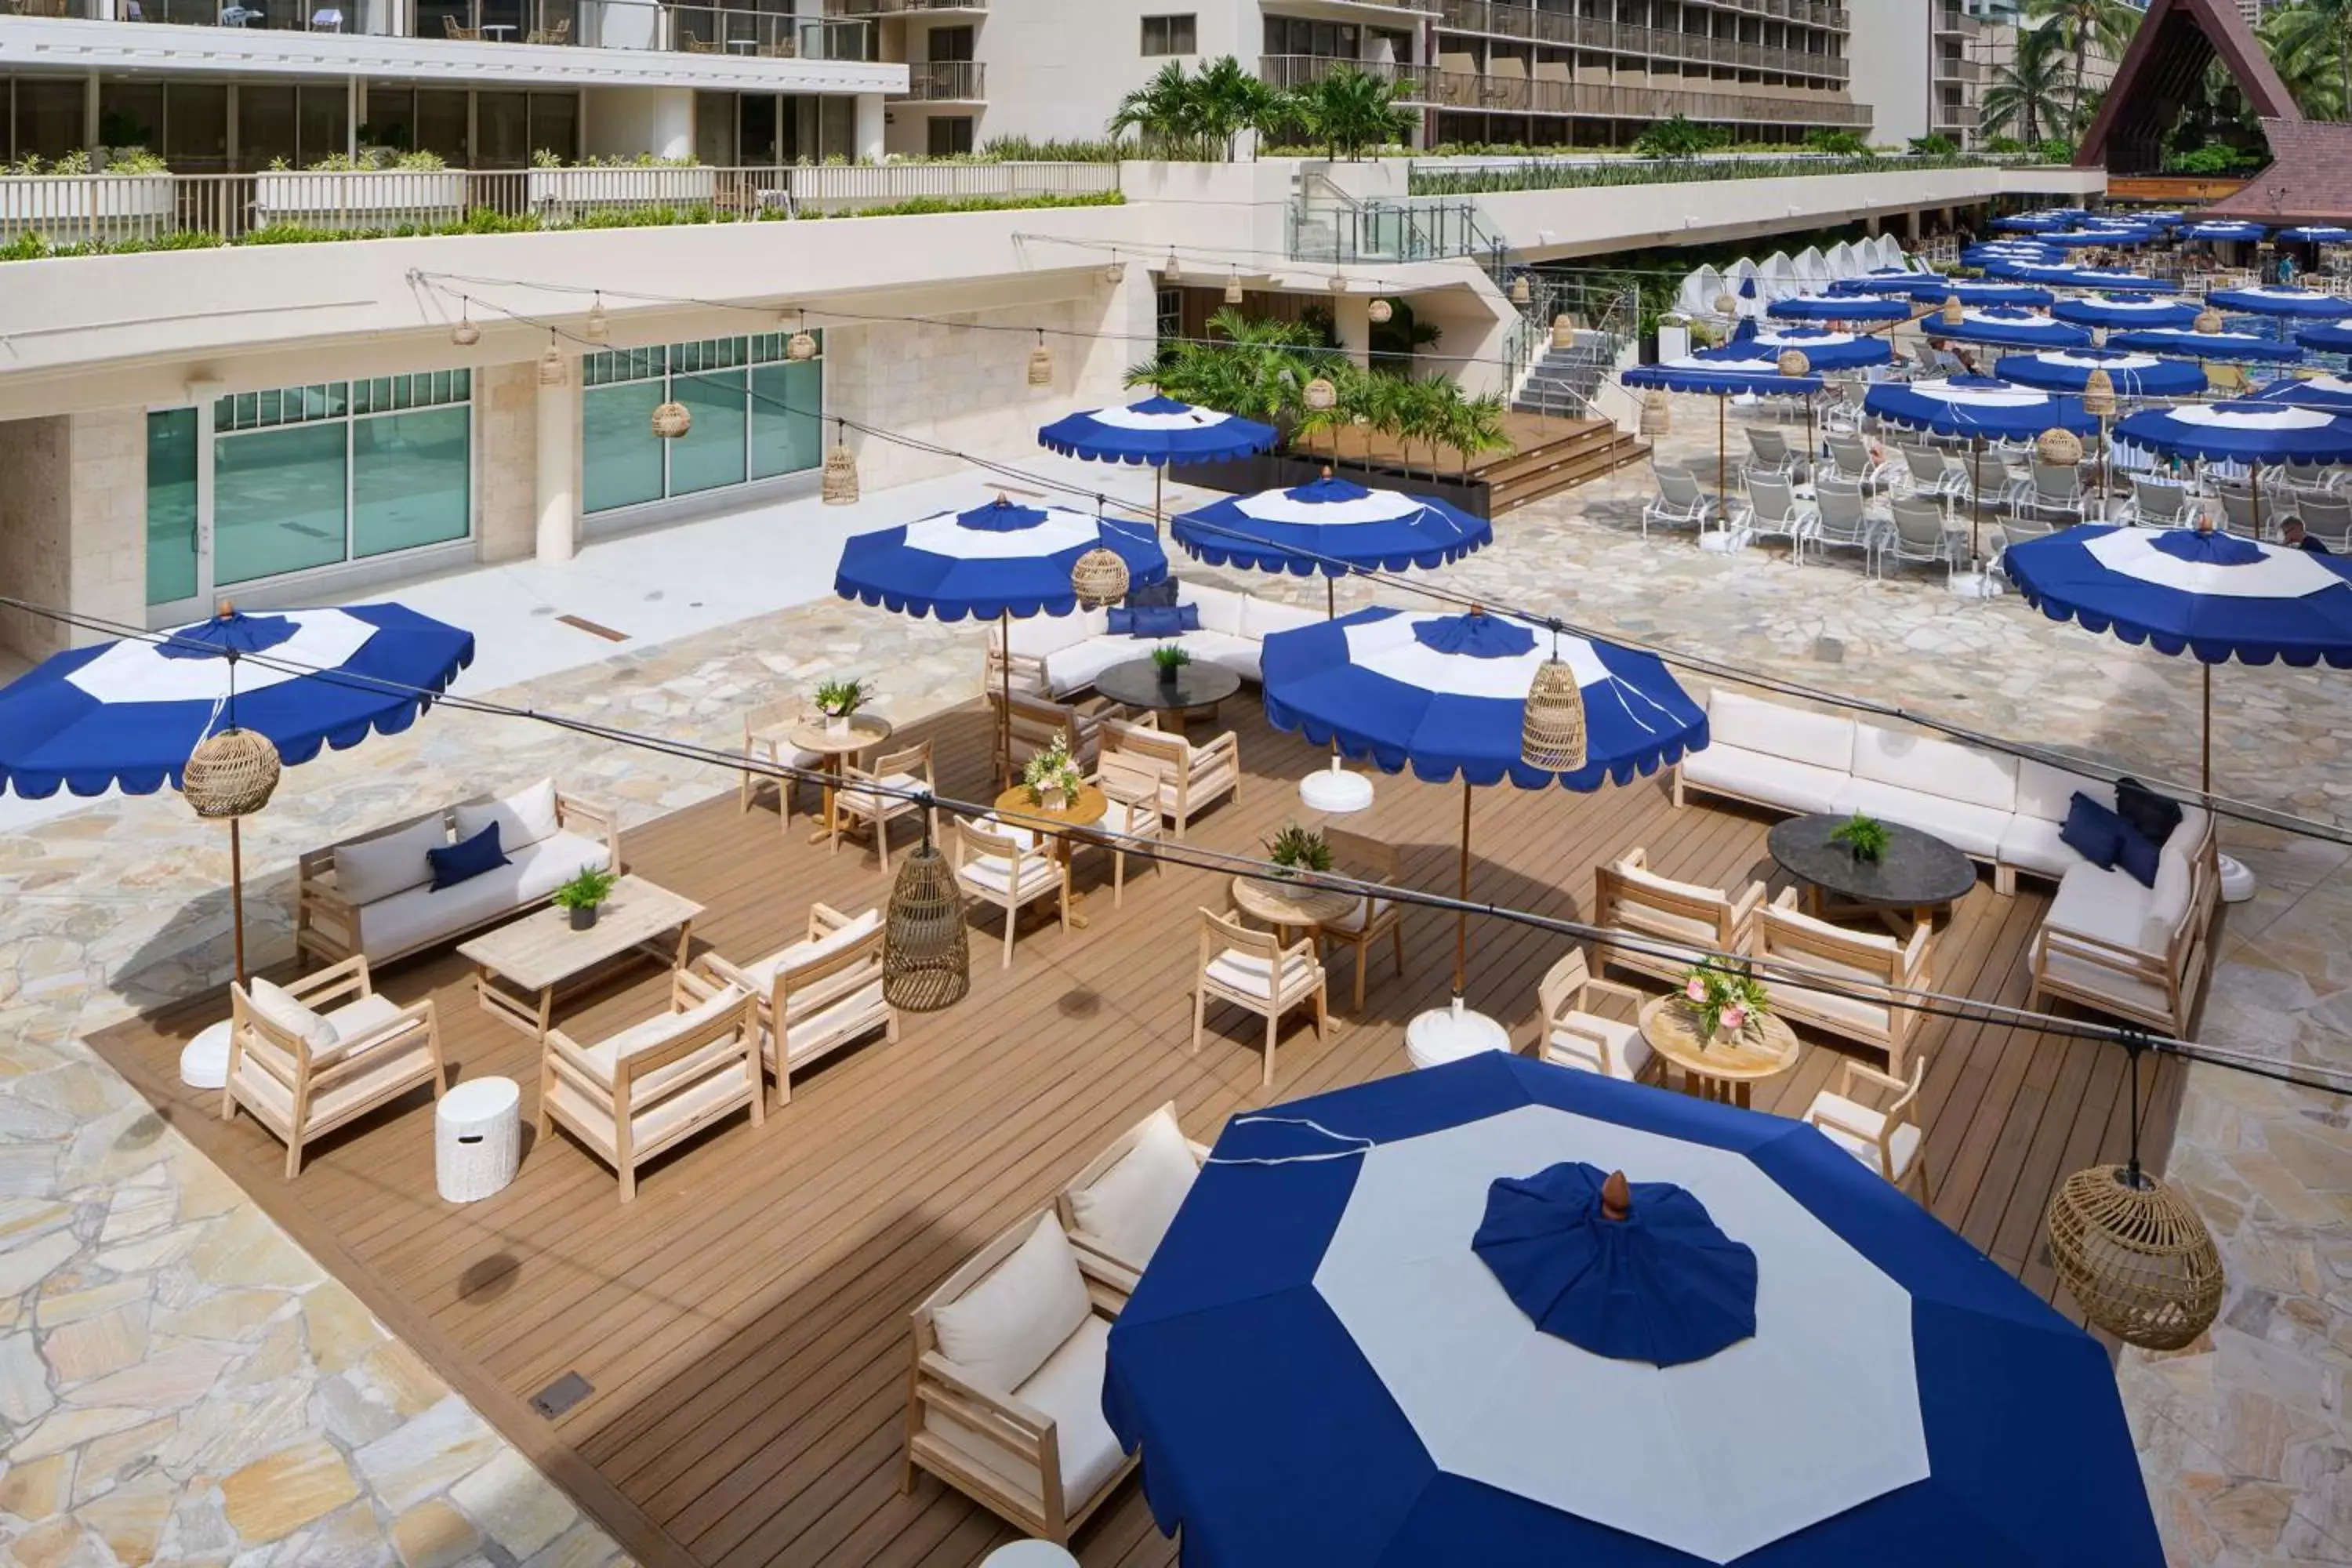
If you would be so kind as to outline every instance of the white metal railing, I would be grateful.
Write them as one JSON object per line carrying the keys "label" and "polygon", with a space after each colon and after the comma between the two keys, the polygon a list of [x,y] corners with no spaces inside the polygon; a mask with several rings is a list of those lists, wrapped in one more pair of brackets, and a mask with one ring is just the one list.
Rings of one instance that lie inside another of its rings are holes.
{"label": "white metal railing", "polygon": [[983,100],[985,93],[985,68],[982,63],[969,61],[908,62],[908,86],[904,97],[914,101],[961,101]]}
{"label": "white metal railing", "polygon": [[159,241],[187,235],[237,241],[267,230],[378,236],[476,224],[493,231],[505,224],[547,227],[593,226],[664,210],[684,222],[744,221],[811,211],[840,214],[924,198],[957,200],[1101,195],[1118,189],[1116,163],[976,163],[751,167],[635,166],[480,171],[266,171],[231,174],[89,174],[0,177],[0,243],[37,233],[53,247]]}
{"label": "white metal railing", "polygon": [[1688,63],[1732,66],[1843,79],[1850,74],[1850,63],[1841,55],[1714,37],[1707,33],[1661,28],[1533,6],[1516,0],[1444,0],[1442,27],[1450,32],[1469,32]]}

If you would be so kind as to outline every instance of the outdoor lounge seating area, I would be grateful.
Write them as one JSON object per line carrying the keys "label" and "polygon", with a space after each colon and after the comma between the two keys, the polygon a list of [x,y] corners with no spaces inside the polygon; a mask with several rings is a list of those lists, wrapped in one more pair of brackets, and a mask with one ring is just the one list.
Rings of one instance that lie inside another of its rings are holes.
{"label": "outdoor lounge seating area", "polygon": [[[106,1034],[95,1045],[377,1314],[563,1481],[642,1562],[969,1564],[1019,1531],[998,1505],[923,1473],[906,1481],[913,1314],[970,1301],[995,1263],[1051,1226],[1065,1237],[1093,1324],[1104,1324],[1162,1218],[1125,1160],[1147,1142],[1138,1123],[1171,1102],[1179,1133],[1205,1141],[1237,1110],[1406,1071],[1403,1023],[1449,993],[1452,916],[1402,906],[1399,936],[1318,959],[1363,973],[1363,1005],[1338,1006],[1355,975],[1333,973],[1328,1033],[1311,1026],[1312,1004],[1287,1010],[1265,1088],[1265,1018],[1213,1002],[1192,1051],[1202,912],[1231,907],[1230,875],[1162,863],[1112,900],[1113,857],[1080,852],[1068,869],[1091,923],[1075,930],[1032,912],[1003,970],[995,908],[971,914],[971,994],[940,1014],[890,1013],[867,1005],[875,911],[888,892],[870,854],[835,853],[740,806],[735,775],[713,767],[712,799],[628,830],[628,873],[693,899],[692,987],[645,965],[615,972],[557,1004],[556,1027],[583,1059],[621,1035],[712,1006],[727,1019],[686,1050],[728,1087],[725,1113],[635,1163],[635,1198],[618,1204],[609,1102],[537,1134],[541,1044],[477,1005],[472,967],[446,943],[369,970],[369,984],[394,1007],[430,1004],[454,1083],[502,1074],[522,1083],[526,1145],[512,1185],[460,1208],[436,1198],[431,1089],[422,1084],[309,1142],[295,1183],[279,1136],[176,1080],[178,1051],[222,1007],[218,993]],[[1906,1180],[1924,1150],[1933,1211],[2042,1295],[2058,1289],[2039,1237],[2049,1193],[2066,1170],[2122,1156],[2128,1113],[2121,1054],[2006,1025],[1922,1019],[1909,1063],[1927,1063],[1924,1089],[1907,1094],[1843,1069],[1884,1059],[1799,1020],[1795,1065],[1756,1087],[1755,1105],[1853,1139],[1857,1160]],[[1486,791],[1471,873],[1474,897],[1567,919],[1593,919],[1593,874],[1640,844],[1654,877],[1703,889],[1768,888],[1750,921],[1788,885],[1764,851],[1770,814],[1696,801],[1678,811],[1663,773],[1590,795]],[[1467,996],[1528,1052],[1549,1018],[1553,1050],[1590,1049],[1592,1018],[1622,1054],[1629,998],[1559,967],[1580,944],[1498,921],[1477,927]],[[2053,895],[2031,879],[2011,898],[1979,885],[1934,931],[1938,986],[2023,1005]],[[1233,703],[1236,791],[1191,819],[1189,843],[1247,854],[1302,813],[1293,784],[1326,754]],[[1070,1544],[1090,1568],[1175,1562],[1117,1454],[1057,1448],[1064,1517],[1087,1510]],[[1459,791],[1379,775],[1373,806],[1331,824],[1396,847],[1402,884],[1452,890]],[[993,726],[981,702],[894,733],[889,748],[929,742],[943,795],[993,799]],[[1055,1403],[1054,1362],[1098,1331],[1079,1321],[1002,1393],[1041,1410]],[[2154,1064],[2143,1147],[2167,1147],[2178,1068]],[[525,1402],[571,1372],[592,1392],[550,1419]]]}

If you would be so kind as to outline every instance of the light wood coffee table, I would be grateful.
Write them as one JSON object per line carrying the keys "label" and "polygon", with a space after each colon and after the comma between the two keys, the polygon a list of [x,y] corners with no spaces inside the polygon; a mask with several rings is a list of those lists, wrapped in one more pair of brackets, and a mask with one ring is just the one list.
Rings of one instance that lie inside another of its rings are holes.
{"label": "light wood coffee table", "polygon": [[458,945],[459,953],[476,963],[477,1000],[483,1010],[543,1043],[550,1027],[557,994],[622,956],[641,952],[674,968],[687,963],[691,922],[704,907],[637,877],[625,875],[615,883],[593,926],[583,931],[571,929],[570,910],[551,905]]}
{"label": "light wood coffee table", "polygon": [[1279,943],[1289,946],[1292,931],[1311,932],[1322,923],[1345,918],[1365,900],[1349,890],[1318,887],[1307,882],[1286,882],[1239,875],[1233,879],[1231,890],[1234,902],[1240,910],[1271,927]]}
{"label": "light wood coffee table", "polygon": [[1788,1024],[1771,1014],[1747,1026],[1737,1039],[1727,1042],[1702,1039],[1700,1015],[1684,998],[1678,995],[1654,998],[1641,1008],[1637,1024],[1656,1055],[1683,1070],[1685,1092],[1706,1100],[1749,1107],[1752,1084],[1790,1069],[1798,1061],[1800,1043]]}

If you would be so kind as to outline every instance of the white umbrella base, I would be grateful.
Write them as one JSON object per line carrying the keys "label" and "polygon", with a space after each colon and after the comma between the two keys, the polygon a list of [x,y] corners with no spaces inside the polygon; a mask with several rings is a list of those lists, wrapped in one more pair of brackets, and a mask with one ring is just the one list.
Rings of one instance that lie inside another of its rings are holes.
{"label": "white umbrella base", "polygon": [[1511,1047],[1507,1030],[1493,1018],[1468,1009],[1457,998],[1449,1007],[1427,1011],[1412,1019],[1405,1033],[1408,1055],[1415,1068],[1426,1068],[1460,1060],[1484,1051],[1507,1051]]}
{"label": "white umbrella base", "polygon": [[1983,599],[1999,596],[2005,591],[2003,585],[1988,571],[1979,569],[1952,574],[1947,588],[1954,596],[1969,599]]}
{"label": "white umbrella base", "polygon": [[231,1024],[225,1020],[207,1026],[197,1034],[184,1049],[179,1062],[179,1074],[184,1085],[199,1089],[218,1089],[225,1086],[226,1079]]}
{"label": "white umbrella base", "polygon": [[1336,757],[1329,768],[1314,772],[1301,780],[1298,788],[1301,802],[1307,808],[1328,815],[1343,815],[1369,808],[1374,801],[1374,787],[1368,776],[1343,769]]}
{"label": "white umbrella base", "polygon": [[2252,900],[2258,889],[2258,881],[2254,873],[2246,865],[2227,855],[2220,855],[2218,858],[2218,875],[2221,895],[2224,902],[2240,903]]}

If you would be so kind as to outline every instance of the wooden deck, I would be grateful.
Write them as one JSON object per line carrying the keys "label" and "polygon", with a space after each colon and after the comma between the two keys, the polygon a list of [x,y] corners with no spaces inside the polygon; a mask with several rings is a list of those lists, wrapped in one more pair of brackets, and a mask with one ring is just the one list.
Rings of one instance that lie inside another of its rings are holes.
{"label": "wooden deck", "polygon": [[[1049,1194],[1119,1130],[1171,1098],[1190,1134],[1208,1139],[1235,1110],[1403,1070],[1402,1025],[1449,989],[1452,918],[1425,910],[1408,915],[1410,969],[1402,982],[1377,963],[1366,1015],[1346,1017],[1347,960],[1334,960],[1332,1037],[1287,1029],[1272,1092],[1261,1091],[1254,1019],[1212,1011],[1212,1038],[1188,1054],[1196,907],[1225,902],[1223,880],[1202,869],[1130,868],[1124,910],[1112,910],[1106,855],[1080,855],[1092,930],[1033,929],[1002,973],[992,912],[974,928],[972,993],[950,1012],[908,1018],[901,1041],[851,1048],[795,1082],[792,1102],[756,1133],[740,1117],[647,1171],[635,1203],[620,1205],[614,1174],[562,1133],[527,1146],[520,1180],[493,1199],[460,1209],[435,1196],[431,1112],[421,1093],[321,1143],[297,1182],[281,1179],[281,1149],[248,1116],[226,1125],[172,1071],[182,1041],[225,1007],[218,995],[111,1031],[97,1047],[394,1329],[648,1563],[962,1566],[1011,1536],[992,1518],[931,1480],[899,1494],[908,1311],[956,1262]],[[1927,1136],[1935,1212],[2039,1291],[2053,1290],[2040,1217],[2061,1173],[2123,1152],[2127,1112],[2122,1053],[2015,1028],[1928,1023]],[[1676,814],[1658,779],[1589,796],[1491,789],[1476,798],[1475,897],[1564,917],[1588,912],[1594,861],[1642,844],[1664,874],[1718,885],[1768,872],[1762,815],[1696,805]],[[708,905],[696,942],[751,960],[797,936],[813,898],[855,911],[882,902],[887,888],[867,852],[809,847],[803,816],[785,837],[767,804],[740,816],[730,783],[723,796],[629,833],[630,868]],[[2021,1004],[2028,940],[2047,902],[2046,888],[2000,900],[1980,883],[1939,936],[1934,976],[1941,988]],[[433,994],[458,1078],[505,1074],[523,1084],[526,1122],[536,1107],[536,1047],[476,1007],[464,963],[448,952],[388,968],[381,987],[402,1001]],[[1228,705],[1251,776],[1244,795],[1194,823],[1195,843],[1250,850],[1298,809],[1291,782],[1320,759],[1243,701]],[[1470,1000],[1527,1037],[1539,975],[1564,945],[1548,933],[1491,921],[1472,933]],[[1459,791],[1388,778],[1368,821],[1403,846],[1406,881],[1452,889]],[[1077,1542],[1088,1568],[1174,1562],[1131,1482]],[[562,1009],[565,1027],[588,1040],[657,1008],[664,982],[648,964]],[[919,727],[939,742],[943,791],[979,797],[989,747],[976,710]],[[1797,1114],[1832,1078],[1840,1056],[1811,1040],[1797,1069],[1759,1089],[1759,1106]],[[551,1423],[524,1401],[570,1369],[585,1375],[594,1394]],[[2179,1081],[2170,1067],[2157,1073],[2147,1131],[2160,1163]]]}

